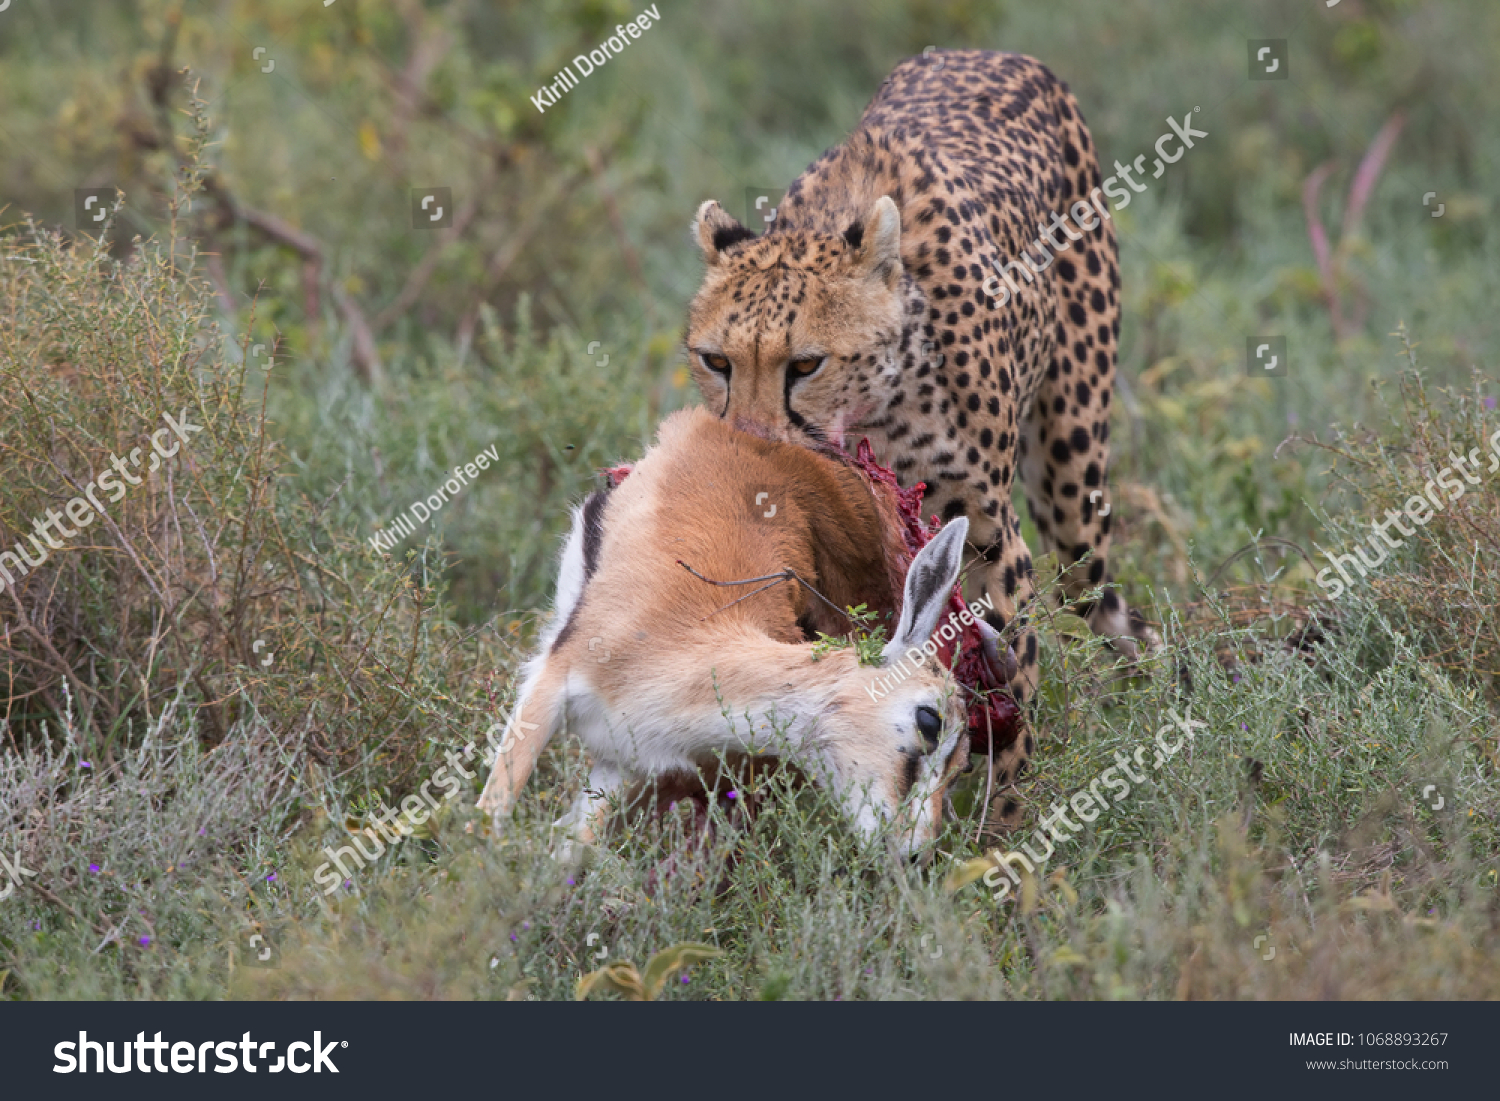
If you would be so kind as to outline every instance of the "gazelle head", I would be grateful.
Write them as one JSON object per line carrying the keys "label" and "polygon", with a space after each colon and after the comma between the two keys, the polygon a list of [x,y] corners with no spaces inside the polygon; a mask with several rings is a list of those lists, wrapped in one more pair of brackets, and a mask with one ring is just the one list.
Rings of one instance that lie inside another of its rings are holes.
{"label": "gazelle head", "polygon": [[810,676],[806,689],[806,710],[822,709],[814,732],[806,739],[801,752],[839,800],[857,830],[868,837],[888,828],[902,851],[913,856],[935,839],[940,829],[943,797],[948,784],[968,763],[966,709],[955,681],[933,658],[917,658],[939,624],[959,573],[968,521],[960,517],[947,525],[915,558],[907,575],[901,618],[877,665],[862,665],[853,650],[840,650],[825,658],[836,681],[830,700],[822,695]]}

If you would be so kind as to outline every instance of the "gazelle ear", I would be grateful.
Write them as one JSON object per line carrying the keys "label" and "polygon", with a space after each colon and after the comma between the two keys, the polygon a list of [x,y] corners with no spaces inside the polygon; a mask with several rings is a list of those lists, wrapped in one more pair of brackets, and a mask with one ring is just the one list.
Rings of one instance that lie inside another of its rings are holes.
{"label": "gazelle ear", "polygon": [[968,524],[966,517],[958,517],[947,524],[914,558],[906,577],[902,615],[894,635],[882,654],[887,662],[914,646],[920,647],[930,638],[947,604],[960,571]]}
{"label": "gazelle ear", "polygon": [[740,224],[714,200],[707,200],[698,208],[693,227],[695,237],[709,265],[717,263],[722,251],[743,240],[753,240],[758,235]]}

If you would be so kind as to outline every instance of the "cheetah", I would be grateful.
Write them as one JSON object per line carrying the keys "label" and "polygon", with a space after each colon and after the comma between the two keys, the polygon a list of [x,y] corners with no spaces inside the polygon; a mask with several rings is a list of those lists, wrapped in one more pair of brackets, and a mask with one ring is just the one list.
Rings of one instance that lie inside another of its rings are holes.
{"label": "cheetah", "polygon": [[[923,511],[969,521],[969,541],[979,560],[968,581],[994,604],[986,618],[1008,641],[1009,691],[1023,705],[1038,685],[1038,643],[1024,611],[1035,592],[1033,561],[1012,502],[1012,479],[1019,473],[1039,539],[1064,569],[1060,587],[1069,600],[1110,581],[1109,415],[1121,324],[1116,233],[1103,200],[1097,154],[1076,100],[1065,83],[1034,58],[998,52],[941,50],[902,63],[888,76],[848,140],[824,153],[788,188],[764,236],[746,229],[711,199],[699,207],[692,231],[707,263],[702,285],[690,305],[685,342],[691,370],[708,408],[733,425],[832,452],[865,438],[903,484],[927,482]],[[1153,630],[1109,587],[1083,611],[1092,629],[1129,658],[1158,644]],[[1014,820],[1015,801],[1004,795],[1035,749],[1031,732],[992,748],[1000,820]],[[1006,266],[1027,276],[1011,295],[996,277]]]}

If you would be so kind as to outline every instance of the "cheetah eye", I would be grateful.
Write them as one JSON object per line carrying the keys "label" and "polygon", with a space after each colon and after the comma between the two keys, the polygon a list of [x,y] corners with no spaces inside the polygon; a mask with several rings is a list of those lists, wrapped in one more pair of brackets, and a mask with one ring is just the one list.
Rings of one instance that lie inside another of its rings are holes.
{"label": "cheetah eye", "polygon": [[789,372],[800,378],[810,377],[818,372],[826,361],[826,356],[800,358],[791,360],[788,366]]}
{"label": "cheetah eye", "polygon": [[731,371],[731,365],[727,357],[717,354],[699,352],[699,358],[704,367],[727,378]]}

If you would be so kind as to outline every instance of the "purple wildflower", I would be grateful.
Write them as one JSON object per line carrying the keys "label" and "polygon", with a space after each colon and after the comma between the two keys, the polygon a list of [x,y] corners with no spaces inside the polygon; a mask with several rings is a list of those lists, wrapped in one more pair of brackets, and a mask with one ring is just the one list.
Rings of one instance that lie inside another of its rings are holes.
{"label": "purple wildflower", "polygon": [[572,876],[567,879],[567,884],[570,886],[576,886],[575,880]]}
{"label": "purple wildflower", "polygon": [[139,944],[144,948],[151,946],[152,938],[148,935],[142,935],[139,939]]}
{"label": "purple wildflower", "polygon": [[89,866],[89,871],[94,874],[99,874],[100,870],[100,866],[92,862]]}
{"label": "purple wildflower", "polygon": [[690,980],[688,975],[685,974],[681,976],[681,981],[684,985],[689,984]]}
{"label": "purple wildflower", "polygon": [[1492,410],[1495,409],[1497,404],[1497,400],[1495,396],[1488,396],[1483,401],[1484,408]]}
{"label": "purple wildflower", "polygon": [[80,768],[91,769],[93,764],[87,761],[80,761]]}
{"label": "purple wildflower", "polygon": [[726,793],[726,798],[733,800],[737,798],[738,792],[731,790]]}
{"label": "purple wildflower", "polygon": [[277,877],[276,873],[272,872],[265,877],[266,882],[277,882]]}

